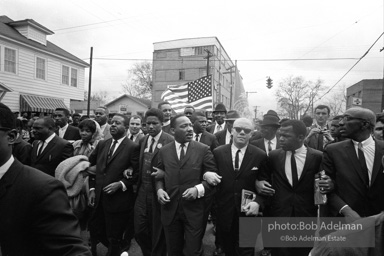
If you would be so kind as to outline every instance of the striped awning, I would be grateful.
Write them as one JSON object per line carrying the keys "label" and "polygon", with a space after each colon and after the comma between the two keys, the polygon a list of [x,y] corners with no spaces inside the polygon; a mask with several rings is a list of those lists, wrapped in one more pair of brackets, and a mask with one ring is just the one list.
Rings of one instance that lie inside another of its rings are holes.
{"label": "striped awning", "polygon": [[36,112],[53,113],[56,108],[67,108],[67,107],[62,100],[54,98],[38,96],[34,95],[25,95],[21,94],[20,97],[20,112]]}

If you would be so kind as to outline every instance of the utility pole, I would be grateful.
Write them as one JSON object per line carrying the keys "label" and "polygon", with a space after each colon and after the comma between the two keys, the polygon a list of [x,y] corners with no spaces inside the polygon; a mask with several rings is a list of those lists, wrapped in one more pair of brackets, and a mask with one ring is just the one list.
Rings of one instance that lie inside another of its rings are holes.
{"label": "utility pole", "polygon": [[87,111],[87,115],[89,118],[90,114],[90,108],[91,92],[91,88],[92,72],[92,68],[93,52],[93,47],[91,47],[90,54],[90,60],[89,77],[89,81],[88,94]]}
{"label": "utility pole", "polygon": [[232,73],[233,73],[237,72],[232,70],[234,68],[236,68],[236,66],[232,66],[228,68],[225,70],[229,70],[231,71],[223,72],[223,74],[230,74],[230,85],[231,83],[230,90],[230,109],[232,109],[233,95],[233,89],[234,85],[232,77]]}
{"label": "utility pole", "polygon": [[209,73],[209,68],[210,70],[209,65],[209,61],[210,57],[215,56],[208,50],[207,49],[203,50],[207,53],[207,56],[203,58],[206,59],[207,59],[207,73],[206,71],[208,77]]}
{"label": "utility pole", "polygon": [[258,109],[257,111],[258,107],[261,107],[259,106],[254,106],[255,110],[254,109],[255,115],[255,120],[257,119],[257,115]]}

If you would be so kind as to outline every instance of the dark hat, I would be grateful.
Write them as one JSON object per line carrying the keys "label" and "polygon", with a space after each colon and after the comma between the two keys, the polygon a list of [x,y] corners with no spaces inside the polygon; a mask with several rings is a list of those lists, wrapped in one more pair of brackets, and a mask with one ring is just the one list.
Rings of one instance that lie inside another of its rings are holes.
{"label": "dark hat", "polygon": [[213,114],[215,112],[227,112],[225,105],[221,103],[218,103],[216,106],[214,112],[213,110]]}
{"label": "dark hat", "polygon": [[275,126],[280,127],[279,120],[279,118],[277,114],[274,110],[269,110],[264,116],[263,120],[261,124],[261,126]]}
{"label": "dark hat", "polygon": [[240,118],[240,116],[238,112],[234,110],[232,110],[228,111],[228,112],[225,119],[223,120],[228,121],[233,121],[239,118]]}

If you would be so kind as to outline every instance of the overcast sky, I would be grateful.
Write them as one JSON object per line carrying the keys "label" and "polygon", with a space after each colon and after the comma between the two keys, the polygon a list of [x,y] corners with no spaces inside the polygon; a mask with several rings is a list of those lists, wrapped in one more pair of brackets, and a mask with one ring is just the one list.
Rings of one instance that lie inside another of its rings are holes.
{"label": "overcast sky", "polygon": [[[307,80],[323,79],[325,86],[331,87],[352,67],[356,60],[304,60],[302,59],[360,58],[383,32],[383,1],[377,0],[362,1],[350,0],[330,0],[314,1],[310,0],[246,1],[207,0],[183,1],[154,0],[144,1],[111,0],[107,1],[83,0],[0,0],[1,15],[5,15],[14,20],[33,19],[56,33],[47,39],[89,63],[90,46],[94,46],[94,58],[152,59],[154,42],[186,38],[216,36],[219,40],[233,61],[238,59],[238,65],[246,91],[258,91],[248,97],[250,106],[259,106],[260,114],[270,109],[276,109],[275,91],[279,82],[289,76],[302,76]],[[95,59],[93,63],[93,90],[122,91],[121,84],[127,79],[127,70],[137,60],[99,60]],[[382,37],[365,57],[330,93],[337,92],[363,79],[381,79],[383,75],[383,52],[379,50],[384,47]],[[267,90],[265,80],[269,75],[273,80],[274,88]],[[282,61],[265,61],[275,59],[294,59]],[[88,85],[88,68],[84,85]]]}

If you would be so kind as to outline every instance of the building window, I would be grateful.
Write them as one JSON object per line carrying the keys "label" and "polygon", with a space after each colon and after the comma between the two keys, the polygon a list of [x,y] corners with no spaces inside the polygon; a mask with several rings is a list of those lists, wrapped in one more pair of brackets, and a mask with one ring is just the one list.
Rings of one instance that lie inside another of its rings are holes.
{"label": "building window", "polygon": [[194,47],[195,51],[195,55],[207,55],[207,52],[204,50],[209,50],[213,55],[213,47],[211,46],[200,46],[198,47]]}
{"label": "building window", "polygon": [[179,70],[179,80],[185,80],[185,70]]}
{"label": "building window", "polygon": [[4,71],[14,73],[16,73],[16,50],[11,49],[7,48],[4,48]]}
{"label": "building window", "polygon": [[62,66],[62,84],[70,85],[69,84],[69,67],[67,66]]}
{"label": "building window", "polygon": [[71,86],[73,87],[77,87],[77,79],[78,81],[77,74],[77,69],[71,68]]}
{"label": "building window", "polygon": [[36,78],[37,78],[45,80],[46,74],[45,76],[46,68],[46,63],[45,59],[41,59],[43,58],[36,57]]}

